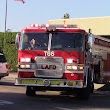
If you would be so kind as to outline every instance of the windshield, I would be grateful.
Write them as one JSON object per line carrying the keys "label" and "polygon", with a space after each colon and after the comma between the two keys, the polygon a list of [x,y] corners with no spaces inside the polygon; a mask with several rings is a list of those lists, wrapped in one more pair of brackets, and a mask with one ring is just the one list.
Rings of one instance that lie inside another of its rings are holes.
{"label": "windshield", "polygon": [[83,40],[84,38],[82,34],[80,33],[66,33],[63,32],[59,33],[53,34],[52,39],[52,44],[51,48],[54,49],[58,49],[59,50],[60,49],[65,50],[69,50],[82,51],[83,49]]}
{"label": "windshield", "polygon": [[[53,50],[68,50],[83,51],[83,43],[84,45],[83,40],[84,38],[82,33],[78,33],[62,32],[55,32],[51,33],[51,39],[49,38],[50,37],[50,33],[26,33],[22,35],[21,44],[21,49],[27,50],[25,49],[34,50],[48,50],[48,45],[51,45],[50,49]],[[51,42],[49,41],[51,40]]]}
{"label": "windshield", "polygon": [[49,36],[48,38],[48,33],[25,33],[22,35],[21,42],[21,49],[26,50],[43,50],[44,49],[45,51],[48,47],[48,40]]}

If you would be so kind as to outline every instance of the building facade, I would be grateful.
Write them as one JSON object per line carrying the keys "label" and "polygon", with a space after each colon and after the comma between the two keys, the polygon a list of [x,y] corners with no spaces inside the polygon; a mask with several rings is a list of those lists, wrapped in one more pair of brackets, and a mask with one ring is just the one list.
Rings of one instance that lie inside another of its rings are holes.
{"label": "building facade", "polygon": [[110,16],[106,17],[98,17],[84,18],[79,18],[65,19],[61,19],[49,20],[49,24],[73,24],[77,25],[78,29],[79,28],[85,29],[88,33],[88,31],[90,28],[92,32],[94,35],[100,35],[105,37],[110,38]]}

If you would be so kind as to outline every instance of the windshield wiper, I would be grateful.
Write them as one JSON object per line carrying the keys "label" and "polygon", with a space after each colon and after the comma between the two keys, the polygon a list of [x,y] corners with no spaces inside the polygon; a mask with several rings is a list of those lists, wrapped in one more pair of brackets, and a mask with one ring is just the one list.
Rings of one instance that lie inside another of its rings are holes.
{"label": "windshield wiper", "polygon": [[51,48],[51,50],[63,50],[63,48],[58,48],[55,47]]}

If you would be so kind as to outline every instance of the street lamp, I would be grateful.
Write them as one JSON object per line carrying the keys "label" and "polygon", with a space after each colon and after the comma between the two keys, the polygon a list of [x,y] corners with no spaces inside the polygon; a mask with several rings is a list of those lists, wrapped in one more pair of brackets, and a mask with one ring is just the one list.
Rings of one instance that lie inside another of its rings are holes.
{"label": "street lamp", "polygon": [[7,29],[6,32],[11,32],[11,29]]}
{"label": "street lamp", "polygon": [[6,37],[9,35],[7,34],[11,32],[11,29],[7,29],[5,35],[6,33]]}

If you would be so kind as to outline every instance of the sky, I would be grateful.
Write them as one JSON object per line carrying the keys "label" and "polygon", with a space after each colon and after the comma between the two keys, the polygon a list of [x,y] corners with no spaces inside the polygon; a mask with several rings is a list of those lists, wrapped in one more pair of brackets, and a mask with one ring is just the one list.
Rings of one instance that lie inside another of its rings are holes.
{"label": "sky", "polygon": [[[24,0],[26,3],[19,2],[14,0],[7,0],[8,2],[7,6],[8,10],[7,15],[7,23],[6,21],[7,26],[7,30],[9,29],[13,32],[21,31],[22,29],[23,28],[28,26],[31,24],[47,24],[49,20],[57,19],[61,19],[65,13],[68,13],[70,16],[70,18],[82,18],[93,17],[97,17],[110,16],[110,0]],[[0,0],[0,32],[4,32],[5,30],[5,16],[6,10],[5,12],[6,6],[6,0]]]}

